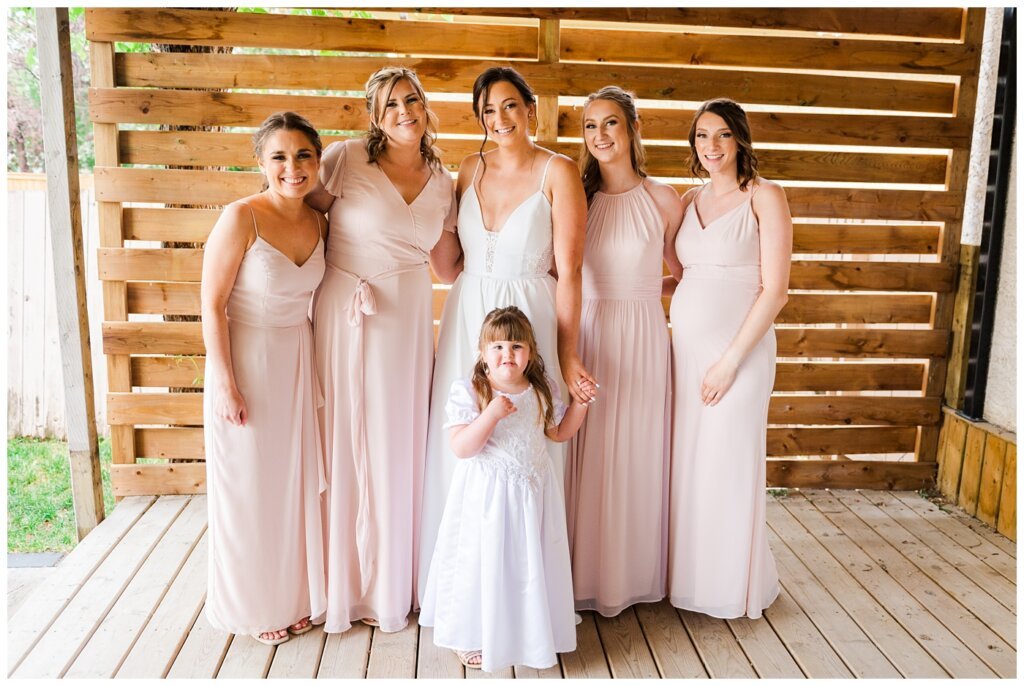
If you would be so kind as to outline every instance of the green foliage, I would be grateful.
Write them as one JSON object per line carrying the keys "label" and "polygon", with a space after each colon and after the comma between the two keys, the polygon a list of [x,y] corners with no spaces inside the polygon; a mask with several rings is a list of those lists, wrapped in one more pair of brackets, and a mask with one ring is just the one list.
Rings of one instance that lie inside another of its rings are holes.
{"label": "green foliage", "polygon": [[[13,438],[8,441],[8,552],[70,551],[76,543],[76,536],[68,459],[67,442],[26,438]],[[100,439],[100,456],[105,510],[109,513],[114,507],[109,470],[111,455],[109,441]]]}
{"label": "green foliage", "polygon": [[[35,10],[30,7],[13,7],[8,10],[7,20],[8,34],[7,53],[8,75],[8,136],[7,167],[8,171],[44,172],[42,123],[38,57],[36,41]],[[84,8],[69,8],[70,34],[79,164],[81,172],[91,171],[94,165],[94,152],[92,126],[88,118],[89,50],[84,28]]]}

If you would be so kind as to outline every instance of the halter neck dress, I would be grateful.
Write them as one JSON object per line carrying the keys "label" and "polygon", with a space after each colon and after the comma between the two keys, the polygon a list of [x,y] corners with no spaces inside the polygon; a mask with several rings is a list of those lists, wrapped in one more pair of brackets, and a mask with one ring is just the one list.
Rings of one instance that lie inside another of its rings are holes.
{"label": "halter neck dress", "polygon": [[323,424],[328,484],[328,593],[327,632],[343,632],[360,619],[376,620],[384,633],[404,629],[415,599],[420,504],[434,346],[432,287],[428,258],[446,222],[455,223],[455,205],[451,175],[436,168],[417,197],[408,204],[379,166],[368,161],[365,138],[330,144],[324,151],[320,174],[324,188],[336,198],[328,211],[330,227],[326,247],[327,272],[314,300],[315,361],[324,390]]}
{"label": "halter neck dress", "polygon": [[776,359],[776,337],[771,327],[739,366],[733,385],[716,406],[704,406],[699,391],[705,373],[720,358],[740,328],[761,290],[759,225],[751,205],[757,186],[739,206],[703,226],[693,201],[687,209],[674,245],[684,273],[672,299],[671,312],[674,379],[674,414],[671,474],[669,561],[669,599],[674,606],[722,618],[759,617],[780,593],[777,571],[767,539],[766,512],[766,433],[768,406],[774,382]]}
{"label": "halter neck dress", "polygon": [[324,247],[320,237],[311,255],[300,266],[261,237],[253,215],[257,238],[243,256],[226,308],[234,380],[249,413],[245,425],[237,426],[217,417],[214,410],[224,371],[212,363],[205,366],[204,431],[207,478],[209,564],[205,614],[213,627],[240,635],[277,631],[307,616],[320,623],[326,608],[321,494],[326,490],[316,410],[322,399],[313,369],[312,332],[308,314],[312,294],[324,275]]}
{"label": "halter neck dress", "polygon": [[665,231],[664,220],[648,188],[646,180],[620,194],[595,193],[589,205],[583,260],[583,302],[578,349],[584,364],[601,382],[601,399],[591,407],[578,434],[570,443],[566,476],[566,495],[576,608],[613,616],[637,602],[657,602],[664,598],[667,536],[669,443],[670,435],[669,334],[661,298]]}
{"label": "halter neck dress", "polygon": [[[492,309],[514,305],[524,312],[533,326],[545,368],[552,378],[561,378],[557,351],[557,322],[555,310],[555,280],[550,273],[553,263],[551,204],[542,191],[553,156],[545,164],[536,190],[512,211],[499,231],[492,232],[485,227],[476,188],[477,169],[460,202],[458,213],[458,234],[464,255],[464,269],[451,288],[442,313],[432,387],[421,524],[418,594],[422,601],[428,571],[447,494],[458,459],[450,449],[445,421],[445,405],[453,382],[470,374],[478,354],[479,335],[484,318]],[[559,476],[564,472],[564,451],[561,445],[548,441],[548,449]]]}

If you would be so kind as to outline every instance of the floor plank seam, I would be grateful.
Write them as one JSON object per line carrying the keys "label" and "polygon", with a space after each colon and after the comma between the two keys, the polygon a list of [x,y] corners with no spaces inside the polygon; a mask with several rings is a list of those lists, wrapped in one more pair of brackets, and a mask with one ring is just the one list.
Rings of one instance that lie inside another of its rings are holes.
{"label": "floor plank seam", "polygon": [[[147,505],[135,515],[130,525],[118,536],[114,540],[103,554],[98,558],[73,591],[42,629],[38,633],[15,663],[8,667],[8,678],[12,675],[32,652],[41,640],[93,575],[145,514],[157,502],[157,498],[151,497]],[[44,590],[43,588],[38,588],[25,600],[25,606],[31,600],[32,596]],[[69,558],[65,558],[62,562],[67,563]]]}
{"label": "floor plank seam", "polygon": [[[883,600],[879,598],[869,589],[862,584],[857,578],[853,578],[878,604],[939,666],[951,678],[956,678],[940,655],[936,655],[930,647],[921,641],[920,636],[903,622]],[[893,580],[900,588],[905,588],[889,572],[883,565],[879,565],[855,540],[844,532],[809,498],[805,496],[804,500],[847,539],[853,545],[889,578]],[[845,568],[844,563],[829,546],[823,546],[830,556],[838,563]],[[939,625],[943,624],[931,612],[930,610],[910,595]],[[810,535],[820,541],[820,539],[804,525]],[[794,517],[798,518],[794,512]]]}

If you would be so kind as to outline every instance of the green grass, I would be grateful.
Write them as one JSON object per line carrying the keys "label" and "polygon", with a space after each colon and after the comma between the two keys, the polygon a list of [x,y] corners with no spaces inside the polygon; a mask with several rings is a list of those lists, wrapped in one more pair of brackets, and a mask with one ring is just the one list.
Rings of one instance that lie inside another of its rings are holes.
{"label": "green grass", "polygon": [[[8,552],[70,551],[77,542],[68,463],[67,443],[63,441],[26,438],[13,438],[8,441]],[[109,441],[100,439],[100,454],[105,510],[109,514],[114,504],[110,483],[109,467],[111,459]]]}

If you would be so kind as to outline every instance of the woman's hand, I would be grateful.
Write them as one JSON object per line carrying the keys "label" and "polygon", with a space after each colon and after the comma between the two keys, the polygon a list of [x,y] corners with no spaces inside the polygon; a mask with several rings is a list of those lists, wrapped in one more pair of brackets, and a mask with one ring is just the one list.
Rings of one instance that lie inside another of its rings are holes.
{"label": "woman's hand", "polygon": [[217,393],[217,401],[215,405],[215,415],[219,418],[237,426],[245,426],[248,414],[244,399],[235,387],[229,387],[223,388]]}
{"label": "woman's hand", "polygon": [[484,412],[489,413],[497,422],[517,411],[515,404],[506,396],[498,394],[493,397]]}
{"label": "woman's hand", "polygon": [[561,363],[563,378],[573,399],[584,404],[592,402],[596,399],[599,386],[596,381],[585,368],[578,355],[572,355],[561,358]]}
{"label": "woman's hand", "polygon": [[711,366],[705,375],[700,388],[702,402],[707,406],[716,406],[724,396],[734,382],[738,366],[723,358]]}

